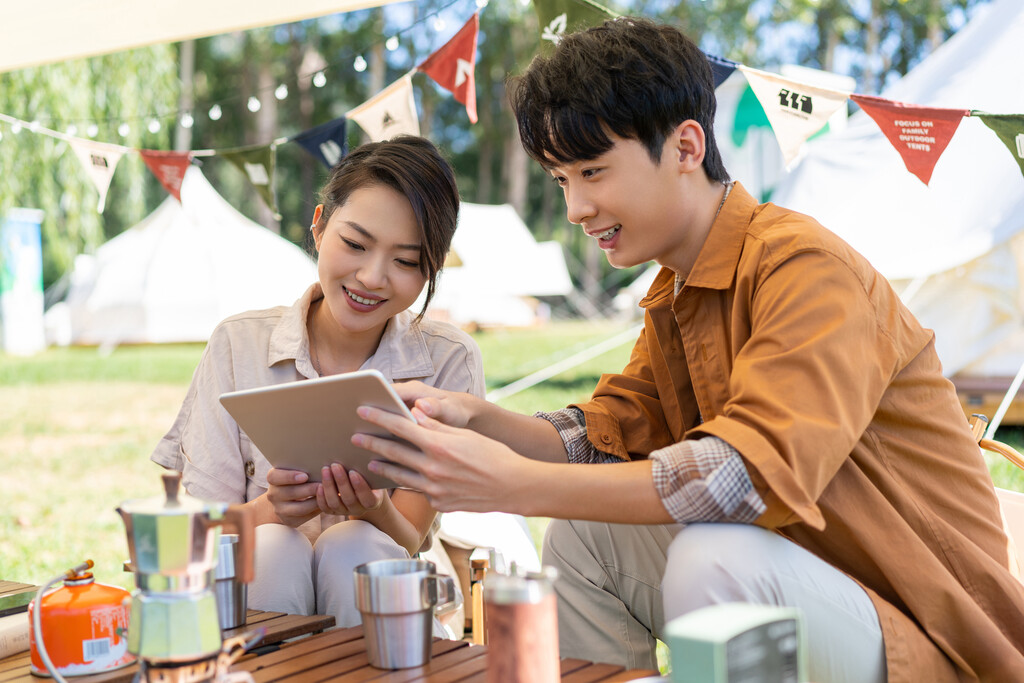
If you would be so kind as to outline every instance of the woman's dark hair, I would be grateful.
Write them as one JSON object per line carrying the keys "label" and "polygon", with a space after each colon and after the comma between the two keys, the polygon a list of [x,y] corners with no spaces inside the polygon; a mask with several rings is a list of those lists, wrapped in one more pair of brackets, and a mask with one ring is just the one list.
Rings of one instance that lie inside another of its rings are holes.
{"label": "woman's dark hair", "polygon": [[408,135],[400,135],[385,141],[363,144],[352,151],[335,165],[320,194],[320,201],[324,206],[317,229],[326,225],[335,210],[344,205],[354,191],[369,186],[386,186],[405,196],[411,205],[421,233],[420,270],[427,278],[427,291],[423,307],[417,319],[422,318],[435,291],[438,277],[449,250],[457,222],[460,200],[453,169],[435,145],[425,138]]}
{"label": "woman's dark hair", "polygon": [[712,72],[705,54],[677,29],[635,17],[621,17],[563,38],[549,57],[536,56],[522,76],[510,79],[508,91],[524,148],[531,157],[545,165],[593,159],[609,150],[613,144],[608,132],[622,138],[634,139],[642,143],[655,163],[659,163],[666,136],[681,122],[692,119],[702,126],[707,141],[703,167],[710,180],[725,181],[729,179],[714,137],[716,102]]}

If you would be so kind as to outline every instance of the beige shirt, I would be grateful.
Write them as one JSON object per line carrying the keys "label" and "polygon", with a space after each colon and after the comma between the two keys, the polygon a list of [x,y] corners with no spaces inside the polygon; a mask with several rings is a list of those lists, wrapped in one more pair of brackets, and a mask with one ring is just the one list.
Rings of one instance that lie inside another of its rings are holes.
{"label": "beige shirt", "polygon": [[[197,498],[235,504],[252,500],[267,490],[266,475],[271,466],[219,402],[221,393],[318,377],[310,358],[306,321],[311,303],[324,296],[319,284],[313,284],[294,305],[246,312],[225,319],[212,333],[175,421],[150,457],[156,463],[182,472],[184,489]],[[376,351],[360,369],[378,369],[388,381],[417,380],[452,391],[467,392],[483,397],[485,389],[480,349],[470,336],[450,324],[425,318],[416,324],[414,312],[406,311],[390,319]],[[313,536],[319,531],[313,527],[326,528],[342,518],[321,514],[320,525],[303,524],[303,532]]]}
{"label": "beige shirt", "polygon": [[810,218],[769,204],[759,205],[738,183],[720,212],[681,291],[673,293],[673,273],[663,269],[644,300],[645,328],[623,373],[603,376],[590,402],[578,406],[585,414],[588,437],[596,449],[625,458],[641,458],[678,440],[715,436],[737,449],[766,508],[754,522],[784,535],[864,585],[879,613],[890,681],[1024,680],[1024,586],[1011,575],[1008,547],[990,477],[951,383],[942,376],[932,331],[923,329],[880,274],[862,256]]}

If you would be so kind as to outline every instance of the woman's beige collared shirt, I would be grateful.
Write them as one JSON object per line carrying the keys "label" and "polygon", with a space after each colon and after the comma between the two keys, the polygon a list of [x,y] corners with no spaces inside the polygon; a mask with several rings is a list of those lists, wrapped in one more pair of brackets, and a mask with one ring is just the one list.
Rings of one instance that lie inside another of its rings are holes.
{"label": "woman's beige collared shirt", "polygon": [[[246,312],[224,319],[212,333],[174,423],[150,457],[162,466],[183,472],[183,485],[193,497],[235,504],[252,500],[267,490],[266,474],[272,466],[218,401],[221,393],[318,377],[310,358],[306,321],[311,303],[323,297],[321,286],[315,283],[293,305]],[[378,369],[389,383],[415,379],[432,386],[483,396],[486,391],[480,350],[470,336],[450,324],[425,318],[415,323],[415,313],[406,310],[389,320],[377,349],[360,369]],[[321,530],[343,518],[321,514],[319,524],[315,519],[302,525],[303,532],[314,539]]]}

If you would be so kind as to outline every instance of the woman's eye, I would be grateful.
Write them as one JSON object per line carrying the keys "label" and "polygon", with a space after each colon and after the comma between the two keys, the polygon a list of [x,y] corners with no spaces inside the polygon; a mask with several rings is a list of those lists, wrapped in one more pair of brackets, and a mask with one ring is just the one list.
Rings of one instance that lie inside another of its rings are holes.
{"label": "woman's eye", "polygon": [[419,269],[419,262],[402,259],[396,259],[397,263],[402,266],[407,268],[414,269]]}
{"label": "woman's eye", "polygon": [[364,251],[363,246],[358,243],[348,239],[342,238],[344,244],[353,250],[360,251]]}

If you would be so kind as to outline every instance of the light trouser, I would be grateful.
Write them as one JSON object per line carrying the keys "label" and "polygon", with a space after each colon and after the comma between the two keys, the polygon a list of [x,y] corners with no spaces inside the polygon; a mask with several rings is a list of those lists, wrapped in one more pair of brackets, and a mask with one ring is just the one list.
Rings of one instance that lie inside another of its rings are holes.
{"label": "light trouser", "polygon": [[255,562],[255,579],[248,587],[248,606],[255,609],[301,615],[325,614],[334,616],[338,627],[354,626],[361,623],[361,617],[355,607],[353,570],[358,565],[378,559],[406,559],[410,554],[389,536],[368,522],[357,520],[347,520],[328,527],[317,539],[315,546],[297,529],[278,524],[267,524],[256,527]]}
{"label": "light trouser", "polygon": [[739,524],[629,525],[553,520],[547,529],[543,551],[544,563],[557,568],[558,621],[561,656],[619,664],[631,668],[657,668],[655,646],[666,621],[701,607],[728,602],[744,602],[801,608],[807,643],[809,680],[833,683],[886,681],[883,640],[876,611],[866,592],[846,575],[790,541],[758,526]]}

